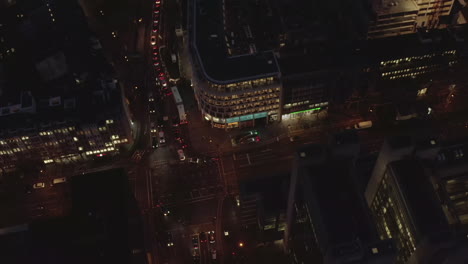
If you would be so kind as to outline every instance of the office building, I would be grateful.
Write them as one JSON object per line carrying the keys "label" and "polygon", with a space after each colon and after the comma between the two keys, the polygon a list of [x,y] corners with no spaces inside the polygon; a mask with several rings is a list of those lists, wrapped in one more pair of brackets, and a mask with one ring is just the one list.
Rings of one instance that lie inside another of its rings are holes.
{"label": "office building", "polygon": [[468,180],[468,165],[467,161],[468,145],[465,143],[459,143],[457,144],[451,144],[445,147],[441,148],[438,152],[430,172],[431,178],[435,188],[438,192],[445,213],[450,224],[454,226],[461,234],[468,234],[468,188],[467,184]]}
{"label": "office building", "polygon": [[371,2],[374,15],[369,26],[368,37],[369,39],[380,38],[416,33],[418,28],[427,29],[434,29],[443,28],[447,25],[441,23],[440,19],[450,14],[454,1],[454,0],[382,0],[374,0]]}
{"label": "office building", "polygon": [[418,34],[412,34],[382,39],[370,40],[367,49],[362,54],[371,59],[370,63],[381,80],[389,80],[408,79],[427,76],[431,74],[433,79],[437,73],[447,71],[452,67],[456,66],[460,59],[459,51],[465,43],[462,41],[458,41],[456,37],[448,30],[441,30],[435,33],[427,35],[424,39]]}
{"label": "office building", "polygon": [[395,250],[392,240],[379,240],[376,228],[366,204],[355,174],[355,163],[360,147],[355,133],[345,133],[336,136],[330,145],[309,145],[298,150],[295,155],[290,185],[287,214],[287,226],[285,232],[285,243],[287,250],[291,250],[298,263],[307,260],[312,248],[318,248],[323,263],[394,263],[395,257]]}
{"label": "office building", "polygon": [[[225,6],[225,1],[217,0],[201,0],[191,2],[193,18],[190,46],[194,70],[193,71],[192,81],[198,106],[204,119],[211,122],[214,127],[225,128],[251,126],[258,122],[267,123],[275,120],[279,120],[281,87],[280,72],[276,58],[272,51],[261,51],[250,43],[252,31],[247,29],[239,32],[245,35],[244,42],[236,42],[240,37],[233,33],[229,34],[226,30],[226,18],[229,12],[234,12]],[[230,26],[230,32],[234,32]]]}
{"label": "office building", "polygon": [[431,256],[449,259],[448,249],[453,250],[454,255],[466,241],[466,210],[464,194],[467,190],[464,179],[467,169],[464,154],[465,148],[463,144],[441,143],[434,139],[420,139],[416,140],[410,137],[397,137],[388,139],[383,145],[365,192],[365,196],[378,227],[379,235],[381,239],[391,238],[395,240],[398,252],[398,263],[424,263],[423,259],[427,259]]}
{"label": "office building", "polygon": [[23,160],[37,159],[44,163],[75,161],[117,153],[121,145],[131,143],[131,134],[129,114],[122,90],[114,76],[112,68],[103,56],[100,43],[90,32],[80,7],[75,1],[34,1],[21,0],[0,11],[0,36],[2,40],[0,44],[0,168],[11,169]]}

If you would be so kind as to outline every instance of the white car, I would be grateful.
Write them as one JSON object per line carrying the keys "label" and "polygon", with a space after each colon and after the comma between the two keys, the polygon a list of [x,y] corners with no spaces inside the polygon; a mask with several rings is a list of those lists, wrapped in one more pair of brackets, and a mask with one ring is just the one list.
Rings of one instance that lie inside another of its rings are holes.
{"label": "white car", "polygon": [[45,183],[41,182],[37,183],[36,182],[33,186],[34,189],[38,189],[43,188],[45,187]]}
{"label": "white car", "polygon": [[180,161],[184,161],[186,158],[183,150],[181,149],[180,149],[177,151]]}
{"label": "white car", "polygon": [[150,39],[151,45],[154,45],[152,46],[156,45],[156,37],[155,36],[151,36],[151,41]]}
{"label": "white car", "polygon": [[202,161],[198,158],[190,158],[189,161],[191,163],[197,164],[201,162]]}

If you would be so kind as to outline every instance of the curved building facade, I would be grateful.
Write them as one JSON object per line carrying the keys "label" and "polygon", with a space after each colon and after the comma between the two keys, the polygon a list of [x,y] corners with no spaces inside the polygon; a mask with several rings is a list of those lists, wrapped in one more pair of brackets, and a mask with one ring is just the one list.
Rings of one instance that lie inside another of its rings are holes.
{"label": "curved building facade", "polygon": [[190,49],[192,56],[193,73],[192,82],[196,98],[204,119],[211,122],[214,127],[225,128],[252,126],[259,122],[266,123],[280,119],[281,91],[280,71],[273,51],[259,52],[236,56],[230,56],[228,49],[230,43],[227,39],[223,25],[224,9],[224,0],[200,0],[191,2],[191,13],[193,17],[191,32]]}

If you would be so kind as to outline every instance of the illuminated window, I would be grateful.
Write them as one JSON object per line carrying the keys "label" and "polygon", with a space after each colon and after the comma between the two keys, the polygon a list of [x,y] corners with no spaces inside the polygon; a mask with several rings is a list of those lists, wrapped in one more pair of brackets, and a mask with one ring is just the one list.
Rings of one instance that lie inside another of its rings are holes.
{"label": "illuminated window", "polygon": [[83,147],[79,146],[81,147],[78,147],[78,150],[81,151],[83,150]]}

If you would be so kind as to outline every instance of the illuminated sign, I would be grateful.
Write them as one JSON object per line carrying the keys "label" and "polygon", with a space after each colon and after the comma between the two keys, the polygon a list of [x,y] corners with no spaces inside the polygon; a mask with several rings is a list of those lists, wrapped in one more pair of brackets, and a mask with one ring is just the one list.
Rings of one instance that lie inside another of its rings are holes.
{"label": "illuminated sign", "polygon": [[296,114],[305,112],[314,111],[321,110],[321,107],[317,107],[315,108],[304,110],[298,111],[290,113],[291,114]]}

